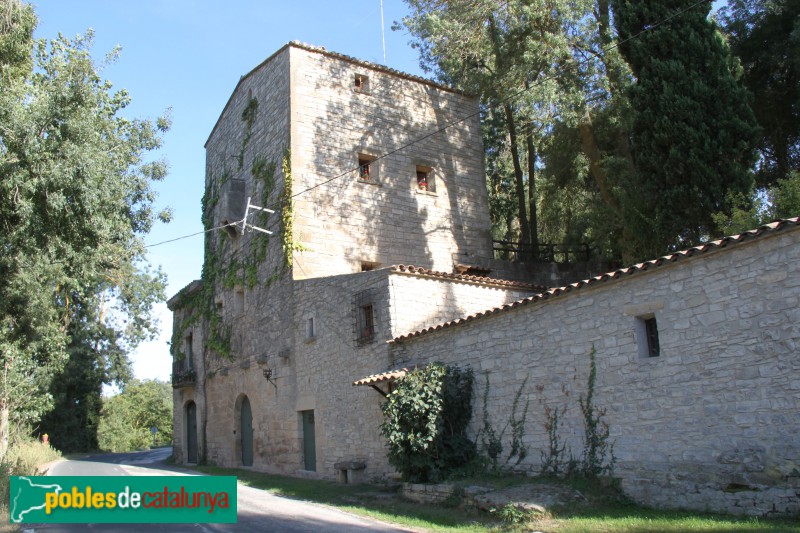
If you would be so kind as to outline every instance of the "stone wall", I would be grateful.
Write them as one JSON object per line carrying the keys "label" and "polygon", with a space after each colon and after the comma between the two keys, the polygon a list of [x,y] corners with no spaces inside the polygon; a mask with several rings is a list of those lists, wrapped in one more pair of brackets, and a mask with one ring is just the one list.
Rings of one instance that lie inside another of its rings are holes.
{"label": "stone wall", "polygon": [[[491,255],[491,241],[477,100],[429,83],[422,83],[383,68],[302,47],[290,46],[292,74],[292,164],[295,172],[296,222],[299,242],[309,250],[296,258],[295,278],[326,276],[360,271],[362,261],[386,266],[403,263],[452,272],[454,252]],[[377,157],[392,154],[371,164],[370,180],[358,179],[358,156]],[[431,169],[432,190],[424,191],[417,189],[416,165]],[[464,121],[407,148],[398,149],[466,116]],[[360,91],[354,86],[356,75],[368,79]],[[318,185],[313,191],[301,192]]]}
{"label": "stone wall", "polygon": [[476,312],[484,311],[528,296],[537,291],[516,286],[509,287],[465,280],[456,280],[419,274],[394,272],[390,279],[390,293],[392,301],[392,334],[396,336],[460,318]]}
{"label": "stone wall", "polygon": [[[391,269],[380,269],[375,271],[294,281],[295,312],[293,333],[296,347],[294,367],[296,374],[297,403],[294,411],[314,410],[316,426],[317,472],[322,477],[336,479],[335,462],[360,461],[366,464],[362,477],[368,479],[385,475],[392,471],[386,459],[385,443],[379,432],[383,417],[380,407],[385,399],[371,387],[352,387],[353,381],[389,370],[392,364],[387,342],[407,327],[420,328],[432,325],[434,318],[448,320],[522,297],[526,291],[471,282],[396,272]],[[374,306],[375,337],[369,342],[360,341],[356,316],[358,303],[369,303]],[[313,337],[309,335],[309,320],[313,320]]]}
{"label": "stone wall", "polygon": [[[800,340],[800,245],[800,229],[796,225],[776,234],[651,269],[620,280],[600,283],[392,345],[392,356],[398,365],[422,364],[434,360],[471,366],[477,373],[475,413],[481,413],[484,382],[489,379],[488,418],[497,431],[506,426],[515,394],[530,402],[523,441],[529,452],[520,469],[533,473],[540,468],[540,451],[546,451],[545,409],[564,409],[560,437],[576,455],[581,453],[583,428],[577,399],[586,393],[590,351],[595,347],[597,365],[596,406],[605,409],[618,462],[616,471],[629,495],[651,505],[717,510],[756,515],[799,511],[800,507],[797,485],[800,457],[798,410],[800,406],[800,364],[797,357]],[[640,321],[656,317],[661,355],[648,358]],[[471,423],[475,435],[483,421],[477,414]],[[506,431],[505,451],[510,448]]]}

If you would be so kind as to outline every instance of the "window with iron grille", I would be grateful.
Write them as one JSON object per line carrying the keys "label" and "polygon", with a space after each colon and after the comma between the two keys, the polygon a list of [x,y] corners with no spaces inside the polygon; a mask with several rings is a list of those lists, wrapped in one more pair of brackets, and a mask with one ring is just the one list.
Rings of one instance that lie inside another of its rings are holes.
{"label": "window with iron grille", "polygon": [[354,300],[354,310],[355,336],[356,344],[360,345],[371,342],[375,339],[376,329],[376,320],[375,295],[373,290],[365,290],[356,294]]}

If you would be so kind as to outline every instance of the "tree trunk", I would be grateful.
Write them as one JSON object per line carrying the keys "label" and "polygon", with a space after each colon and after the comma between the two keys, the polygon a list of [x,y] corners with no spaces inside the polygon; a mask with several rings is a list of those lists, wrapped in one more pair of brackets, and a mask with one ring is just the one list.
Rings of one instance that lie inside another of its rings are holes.
{"label": "tree trunk", "polygon": [[[503,105],[509,134],[511,153],[515,179],[515,187],[518,204],[518,216],[521,233],[520,237],[521,245],[518,255],[520,260],[526,261],[530,258],[529,249],[531,241],[530,234],[530,227],[527,215],[524,185],[524,175],[521,166],[517,141],[517,135],[512,104],[507,103]],[[497,27],[493,16],[489,15],[487,20],[491,42],[498,72],[506,72],[503,67],[506,60],[501,50]]]}
{"label": "tree trunk", "polygon": [[4,461],[8,449],[9,433],[9,411],[7,402],[5,398],[1,398],[0,401],[0,464]]}
{"label": "tree trunk", "polygon": [[528,200],[530,219],[530,240],[532,251],[535,254],[538,249],[539,240],[538,239],[538,228],[536,198],[535,171],[536,157],[536,151],[533,140],[532,124],[526,135],[526,143],[528,162]]}
{"label": "tree trunk", "polygon": [[582,149],[589,161],[589,171],[597,186],[604,204],[615,211],[619,211],[619,205],[617,200],[613,195],[607,180],[607,176],[601,166],[601,154],[594,135],[592,120],[589,111],[587,110],[583,119],[579,122],[578,127],[581,139]]}
{"label": "tree trunk", "polygon": [[517,135],[513,110],[510,104],[506,104],[504,107],[510,140],[510,146],[514,170],[516,194],[518,202],[519,222],[521,233],[520,239],[522,244],[521,251],[523,256],[529,256],[528,249],[531,242],[530,227],[527,215],[526,198],[524,187],[524,175],[521,165],[519,152],[517,144]]}

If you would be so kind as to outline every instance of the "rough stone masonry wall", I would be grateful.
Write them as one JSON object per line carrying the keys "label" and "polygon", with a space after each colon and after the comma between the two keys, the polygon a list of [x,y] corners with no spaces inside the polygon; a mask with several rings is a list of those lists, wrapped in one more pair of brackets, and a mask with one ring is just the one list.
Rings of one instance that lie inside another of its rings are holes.
{"label": "rough stone masonry wall", "polygon": [[535,291],[514,287],[503,287],[480,283],[414,274],[392,273],[389,279],[392,305],[392,336],[406,335],[405,334],[506,304],[531,295]]}
{"label": "rough stone masonry wall", "polygon": [[[199,421],[205,416],[205,399],[203,382],[196,380],[194,386],[185,386],[173,389],[173,454],[177,463],[182,464],[187,462],[186,434],[186,406],[193,401],[196,406],[196,416]],[[193,360],[192,364],[197,375],[204,375],[202,351],[202,344],[203,332],[201,323],[187,328],[184,332],[184,339],[178,342],[185,343],[180,352],[187,356],[185,345],[187,337],[191,334]],[[183,308],[179,305],[173,311],[173,330],[178,330],[186,319],[190,310]],[[198,456],[202,455],[205,443],[198,439]],[[179,360],[176,355],[174,361]]]}
{"label": "rough stone masonry wall", "polygon": [[[264,224],[253,217],[257,224],[275,232],[270,238],[256,232],[247,232],[234,238],[220,231],[208,234],[210,245],[206,250],[206,266],[210,266],[209,253],[215,256],[215,268],[204,269],[204,276],[214,275],[214,302],[221,319],[222,328],[230,328],[230,355],[216,353],[205,338],[206,375],[197,377],[205,381],[207,420],[198,422],[198,429],[204,422],[207,439],[207,459],[224,466],[241,466],[240,413],[242,400],[246,396],[252,406],[254,468],[270,471],[293,472],[301,465],[301,444],[295,410],[293,357],[293,336],[283,333],[294,329],[291,272],[285,260],[292,250],[285,250],[279,233],[280,199],[285,184],[281,163],[290,145],[289,133],[290,74],[288,49],[284,48],[241,79],[220,117],[207,143],[207,200],[213,208],[212,220],[218,224],[225,208],[224,186],[227,181],[235,179],[244,181],[245,197],[252,196],[254,204],[277,210]],[[275,167],[273,189],[263,202],[268,180],[256,175],[259,161]],[[262,376],[265,367],[273,370],[278,390]],[[251,124],[245,118],[248,105],[253,112]],[[266,240],[266,253],[257,253]]]}
{"label": "rough stone masonry wall", "polygon": [[[595,346],[597,363],[596,406],[605,409],[618,462],[614,474],[622,478],[624,490],[635,499],[656,506],[715,510],[743,514],[797,513],[799,509],[800,433],[800,361],[797,356],[800,345],[800,230],[794,227],[780,233],[650,270],[625,279],[600,284],[398,344],[392,348],[394,360],[411,364],[434,360],[469,365],[476,371],[476,403],[471,427],[474,435],[483,423],[483,386],[489,379],[488,419],[497,432],[507,426],[515,394],[520,390],[522,402],[530,401],[523,441],[529,452],[519,468],[534,473],[540,468],[540,452],[548,450],[544,409],[566,409],[561,418],[560,437],[577,456],[581,453],[583,428],[577,399],[586,392],[590,350]],[[640,357],[637,317],[653,315],[657,318],[661,350],[660,357]],[[510,447],[509,430],[505,430],[503,461]]]}
{"label": "rough stone masonry wall", "polygon": [[[316,445],[317,472],[320,477],[338,479],[334,464],[341,461],[362,461],[367,464],[362,476],[367,479],[391,471],[385,456],[384,442],[378,430],[383,418],[380,407],[384,400],[381,395],[370,387],[353,387],[353,381],[387,369],[388,359],[387,340],[391,339],[389,293],[386,269],[368,272],[295,281],[295,322],[297,326],[293,333],[296,338],[297,402],[295,411],[314,410]],[[354,298],[360,291],[369,291],[372,297],[375,322],[375,338],[366,344],[357,342],[355,308]],[[307,323],[311,317],[314,321],[315,337],[308,337]]]}
{"label": "rough stone masonry wall", "polygon": [[[353,171],[295,198],[295,224],[300,242],[309,250],[296,258],[302,268],[295,271],[296,278],[343,274],[361,271],[361,261],[387,265],[405,263],[448,272],[453,270],[453,253],[492,254],[480,126],[477,114],[477,100],[376,69],[301,48],[291,47],[292,87],[292,158],[295,194],[349,170]],[[469,114],[475,116],[373,164],[371,182],[359,181],[356,170],[359,154],[375,157],[387,154]],[[416,164],[432,168],[435,193],[417,190]],[[361,93],[353,88],[356,75],[368,76],[368,88]]]}
{"label": "rough stone masonry wall", "polygon": [[[389,370],[392,364],[386,342],[400,333],[429,326],[434,319],[451,319],[522,297],[526,292],[440,278],[393,273],[390,269],[295,281],[295,334],[297,385],[297,411],[315,410],[318,475],[336,480],[335,462],[356,460],[366,462],[364,477],[368,479],[392,471],[387,462],[385,443],[378,430],[383,419],[380,407],[384,400],[380,394],[368,386],[353,387],[352,382],[367,376]],[[373,342],[362,344],[357,341],[355,299],[357,294],[369,291],[374,310],[376,333]],[[314,337],[309,337],[308,322],[312,318],[314,325]]]}

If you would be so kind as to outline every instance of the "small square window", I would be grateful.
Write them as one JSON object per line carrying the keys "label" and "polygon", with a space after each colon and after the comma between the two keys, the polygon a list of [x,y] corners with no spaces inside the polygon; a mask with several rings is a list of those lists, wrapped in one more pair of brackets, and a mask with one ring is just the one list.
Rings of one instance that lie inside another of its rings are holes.
{"label": "small square window", "polygon": [[361,154],[358,157],[358,170],[357,175],[359,181],[373,183],[377,183],[378,175],[377,176],[378,165],[375,157]]}
{"label": "small square window", "polygon": [[367,75],[361,74],[355,74],[354,78],[353,91],[361,93],[369,93],[369,79]]}
{"label": "small square window", "polygon": [[433,176],[433,169],[430,167],[416,165],[416,183],[418,191],[430,192],[434,192],[435,186]]}

